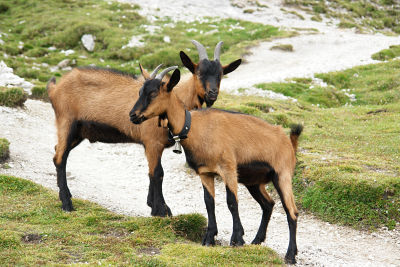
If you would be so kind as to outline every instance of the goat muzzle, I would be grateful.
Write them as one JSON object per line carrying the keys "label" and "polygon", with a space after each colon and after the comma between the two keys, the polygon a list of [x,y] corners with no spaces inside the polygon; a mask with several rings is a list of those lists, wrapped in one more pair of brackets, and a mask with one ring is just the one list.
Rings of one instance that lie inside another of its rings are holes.
{"label": "goat muzzle", "polygon": [[130,114],[130,119],[132,123],[137,124],[141,124],[143,122],[147,119],[146,117],[142,115],[143,116],[138,116],[135,114]]}

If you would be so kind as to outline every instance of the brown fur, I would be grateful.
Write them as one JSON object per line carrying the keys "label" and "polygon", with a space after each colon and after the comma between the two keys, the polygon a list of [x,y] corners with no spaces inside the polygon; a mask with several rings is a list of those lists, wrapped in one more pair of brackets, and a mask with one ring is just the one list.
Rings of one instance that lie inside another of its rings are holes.
{"label": "brown fur", "polygon": [[[298,124],[297,128],[292,128],[290,139],[284,132],[281,126],[273,126],[258,118],[244,114],[227,112],[215,109],[191,110],[191,127],[187,139],[181,140],[188,162],[200,176],[203,185],[214,199],[214,175],[221,176],[228,189],[232,192],[238,202],[237,192],[238,181],[247,186],[259,185],[259,192],[272,208],[274,202],[265,190],[265,185],[272,180],[279,193],[288,217],[289,227],[291,231],[290,242],[287,256],[290,262],[295,262],[294,256],[298,252],[295,243],[295,230],[298,213],[294,200],[292,189],[292,178],[296,162],[295,152],[297,148],[298,138],[303,127]],[[156,96],[142,112],[134,107],[132,111],[137,118],[141,117],[150,118],[159,114],[166,113],[170,125],[173,130],[174,135],[178,135],[184,124],[185,116],[185,110],[184,105],[174,92],[169,92],[164,84]]]}

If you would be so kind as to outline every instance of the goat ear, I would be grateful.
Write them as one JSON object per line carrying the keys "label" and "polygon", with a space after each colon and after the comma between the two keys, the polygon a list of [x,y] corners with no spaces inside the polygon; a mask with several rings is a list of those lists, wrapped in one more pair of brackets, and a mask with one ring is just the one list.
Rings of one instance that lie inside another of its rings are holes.
{"label": "goat ear", "polygon": [[192,62],[188,55],[187,55],[182,51],[180,51],[180,57],[183,64],[190,72],[194,74],[195,72],[196,65]]}
{"label": "goat ear", "polygon": [[173,73],[167,85],[167,91],[170,92],[171,92],[174,86],[176,86],[176,83],[177,85],[180,79],[180,73],[179,69],[176,69]]}
{"label": "goat ear", "polygon": [[151,77],[150,76],[146,70],[142,67],[141,63],[139,63],[139,68],[140,66],[141,73],[145,80],[147,80]]}
{"label": "goat ear", "polygon": [[242,60],[240,59],[237,60],[229,64],[222,67],[223,69],[223,71],[224,75],[225,75],[233,71],[241,64]]}

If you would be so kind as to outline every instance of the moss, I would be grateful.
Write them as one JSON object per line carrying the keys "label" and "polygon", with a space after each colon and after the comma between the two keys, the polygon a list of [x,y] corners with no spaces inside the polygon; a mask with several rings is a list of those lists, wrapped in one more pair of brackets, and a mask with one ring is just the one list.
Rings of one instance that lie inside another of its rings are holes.
{"label": "moss", "polygon": [[273,46],[269,49],[272,50],[279,50],[289,52],[293,52],[293,46],[290,44],[280,44],[278,45]]}
{"label": "moss", "polygon": [[0,164],[9,158],[9,143],[7,139],[1,138],[0,139]]}
{"label": "moss", "polygon": [[47,94],[47,89],[44,87],[35,87],[31,90],[32,92],[32,93],[30,97],[34,99],[39,99],[47,101],[49,101],[48,92]]}
{"label": "moss", "polygon": [[8,88],[0,87],[0,105],[5,106],[12,107],[23,106],[23,105],[27,98],[27,95],[22,88]]}
{"label": "moss", "polygon": [[0,3],[0,13],[5,13],[9,10],[9,6],[8,5],[4,3]]}
{"label": "moss", "polygon": [[377,60],[383,61],[395,58],[400,56],[400,45],[392,45],[394,46],[390,46],[389,49],[384,49],[376,53],[371,56],[372,59]]}
{"label": "moss", "polygon": [[201,242],[202,238],[205,233],[207,223],[207,219],[203,216],[199,214],[190,214],[188,215],[179,215],[172,218],[171,224],[173,229],[176,234],[183,237],[196,242]]}

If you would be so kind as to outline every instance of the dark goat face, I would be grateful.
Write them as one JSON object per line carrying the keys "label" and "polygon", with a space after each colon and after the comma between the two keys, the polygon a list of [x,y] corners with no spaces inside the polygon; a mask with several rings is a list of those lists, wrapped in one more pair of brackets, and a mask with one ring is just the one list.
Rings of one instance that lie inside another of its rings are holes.
{"label": "dark goat face", "polygon": [[220,84],[223,74],[223,69],[219,61],[211,61],[207,59],[203,59],[198,65],[196,69],[196,74],[197,78],[200,82],[204,93],[204,99],[206,103],[207,107],[212,106],[217,99],[219,92]]}
{"label": "dark goat face", "polygon": [[197,64],[193,63],[191,59],[182,51],[180,53],[181,60],[184,66],[195,75],[195,82],[196,92],[198,97],[201,101],[201,103],[206,102],[207,108],[213,105],[217,98],[219,93],[220,85],[223,75],[227,74],[235,70],[241,63],[241,58],[227,65],[222,66],[219,59],[220,51],[222,43],[217,44],[216,50],[214,54],[214,60],[209,60],[206,52],[204,46],[195,41],[192,41],[196,46],[199,52],[200,62]]}
{"label": "dark goat face", "polygon": [[140,124],[148,119],[155,117],[166,112],[168,107],[168,101],[170,93],[175,85],[179,82],[180,76],[180,72],[177,68],[172,75],[168,83],[163,82],[158,78],[145,81],[139,92],[139,97],[129,114],[131,122],[135,124]]}

